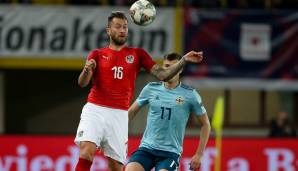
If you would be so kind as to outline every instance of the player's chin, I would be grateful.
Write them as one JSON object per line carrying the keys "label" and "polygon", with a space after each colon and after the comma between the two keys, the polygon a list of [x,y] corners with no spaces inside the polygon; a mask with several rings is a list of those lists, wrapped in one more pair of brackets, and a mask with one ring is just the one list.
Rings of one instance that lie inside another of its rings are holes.
{"label": "player's chin", "polygon": [[117,38],[117,40],[115,42],[116,44],[121,45],[125,44],[127,40],[127,37],[121,37]]}

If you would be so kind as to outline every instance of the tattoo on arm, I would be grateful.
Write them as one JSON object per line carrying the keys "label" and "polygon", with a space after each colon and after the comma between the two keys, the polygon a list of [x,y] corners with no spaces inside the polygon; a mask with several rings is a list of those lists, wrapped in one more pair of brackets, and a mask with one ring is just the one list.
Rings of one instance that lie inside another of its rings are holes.
{"label": "tattoo on arm", "polygon": [[92,78],[93,73],[91,72],[86,72],[84,69],[79,76],[78,80],[78,84],[82,87],[86,87],[88,85]]}
{"label": "tattoo on arm", "polygon": [[186,65],[186,62],[183,57],[181,60],[180,60],[175,64],[167,69],[162,68],[161,66],[157,64],[152,67],[151,72],[154,76],[160,80],[167,81],[171,79],[173,77]]}

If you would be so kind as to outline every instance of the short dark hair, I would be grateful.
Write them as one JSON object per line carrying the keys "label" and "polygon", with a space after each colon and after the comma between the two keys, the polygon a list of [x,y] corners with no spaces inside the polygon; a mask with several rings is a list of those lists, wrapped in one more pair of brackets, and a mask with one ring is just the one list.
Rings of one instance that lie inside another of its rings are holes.
{"label": "short dark hair", "polygon": [[175,60],[179,60],[183,57],[179,54],[177,53],[170,53],[168,54],[167,54],[164,56],[164,60],[167,60],[171,61]]}
{"label": "short dark hair", "polygon": [[114,18],[118,18],[122,19],[127,20],[127,17],[126,17],[124,12],[120,11],[113,11],[108,18],[108,26],[109,26],[111,22]]}

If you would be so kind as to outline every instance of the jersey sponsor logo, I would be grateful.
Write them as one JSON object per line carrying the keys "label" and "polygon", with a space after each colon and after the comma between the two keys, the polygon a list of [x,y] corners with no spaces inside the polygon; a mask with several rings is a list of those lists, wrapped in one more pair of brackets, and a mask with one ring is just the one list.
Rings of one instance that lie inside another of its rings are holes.
{"label": "jersey sponsor logo", "polygon": [[129,55],[125,57],[126,62],[129,63],[133,63],[134,61],[134,56],[133,55]]}
{"label": "jersey sponsor logo", "polygon": [[108,60],[110,58],[108,56],[102,55],[102,58]]}
{"label": "jersey sponsor logo", "polygon": [[175,100],[178,105],[182,105],[184,102],[184,98],[180,96],[175,99],[177,100]]}

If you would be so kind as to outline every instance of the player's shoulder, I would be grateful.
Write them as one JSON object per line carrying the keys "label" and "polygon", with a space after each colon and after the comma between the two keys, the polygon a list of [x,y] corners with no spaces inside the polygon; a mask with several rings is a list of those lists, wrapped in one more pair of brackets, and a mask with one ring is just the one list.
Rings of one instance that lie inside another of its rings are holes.
{"label": "player's shoulder", "polygon": [[186,90],[193,91],[194,89],[194,88],[188,85],[181,83],[180,87]]}
{"label": "player's shoulder", "polygon": [[138,53],[147,52],[142,48],[136,47],[132,47],[126,46],[126,48],[125,46],[126,50],[131,51],[140,52]]}
{"label": "player's shoulder", "polygon": [[161,85],[162,87],[162,82],[151,82],[147,83],[144,87],[143,90],[149,91],[153,90],[160,89]]}
{"label": "player's shoulder", "polygon": [[143,49],[139,47],[129,46],[125,46],[124,48],[128,49],[129,50],[138,50]]}
{"label": "player's shoulder", "polygon": [[96,59],[99,55],[100,57],[100,53],[99,49],[94,49],[90,51],[87,56],[88,60],[91,59]]}
{"label": "player's shoulder", "polygon": [[91,50],[90,54],[96,54],[97,55],[103,52],[104,50],[104,48],[99,48]]}
{"label": "player's shoulder", "polygon": [[164,82],[160,81],[158,82],[149,82],[147,85],[152,87],[157,86],[163,85],[161,84]]}
{"label": "player's shoulder", "polygon": [[137,47],[127,46],[123,47],[127,50],[134,50],[139,49]]}
{"label": "player's shoulder", "polygon": [[107,47],[101,47],[103,48],[99,48],[92,50],[95,51],[96,51],[100,53],[101,52],[109,51],[110,49]]}

